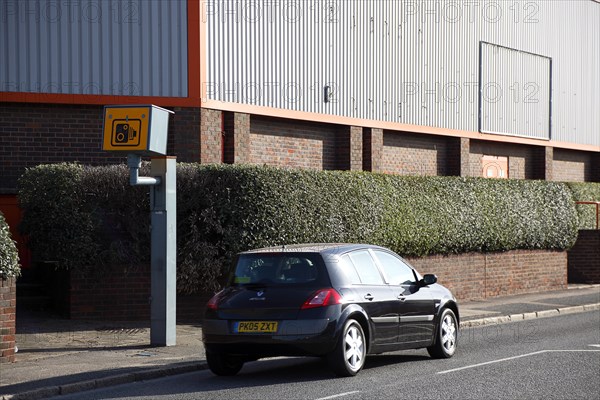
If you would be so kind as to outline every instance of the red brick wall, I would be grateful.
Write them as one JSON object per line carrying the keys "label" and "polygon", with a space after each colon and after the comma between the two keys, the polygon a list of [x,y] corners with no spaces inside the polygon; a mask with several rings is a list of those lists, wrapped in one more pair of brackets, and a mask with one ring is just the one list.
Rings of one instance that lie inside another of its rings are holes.
{"label": "red brick wall", "polygon": [[215,163],[222,163],[224,156],[224,123],[222,111],[202,108],[201,110],[200,131],[200,157],[198,161],[204,164]]}
{"label": "red brick wall", "polygon": [[15,358],[15,345],[16,297],[16,279],[14,278],[4,279],[0,278],[0,364],[10,362],[14,362]]}
{"label": "red brick wall", "polygon": [[[437,275],[440,283],[450,288],[459,300],[478,300],[490,297],[564,289],[567,284],[567,252],[518,250],[509,252],[485,254],[474,253],[458,255],[407,258],[422,274],[433,273]],[[111,273],[104,273],[105,278],[84,278],[76,274],[71,274],[71,292],[70,317],[75,319],[124,320],[147,320],[150,316],[150,307],[148,300],[150,293],[150,274],[147,268],[127,274],[117,268]],[[177,295],[177,320],[201,321],[203,310],[210,293],[197,295]]]}
{"label": "red brick wall", "polygon": [[171,109],[176,113],[169,116],[169,136],[167,144],[167,150],[169,155],[177,155],[177,162],[198,162],[200,159],[200,143],[201,117],[200,108],[186,108],[176,107]]}
{"label": "red brick wall", "polygon": [[576,283],[591,283],[600,284],[600,230],[580,230],[576,243],[568,252],[568,274],[569,282]]}
{"label": "red brick wall", "polygon": [[406,258],[421,274],[430,273],[436,274],[440,283],[448,287],[459,300],[478,300],[490,297],[564,289],[567,285],[567,252],[547,251],[516,250],[507,252],[483,254],[477,253],[443,256],[433,256],[421,258]]}
{"label": "red brick wall", "polygon": [[[381,171],[403,174],[481,176],[481,155],[509,156],[509,174],[511,178],[541,179],[545,177],[562,181],[600,181],[600,155],[591,153],[531,146],[455,138],[442,138],[436,136],[365,128],[225,112],[209,109],[174,107],[175,114],[170,116],[168,152],[184,162],[218,163],[223,162],[265,164],[316,169],[343,169]],[[0,109],[0,193],[16,194],[17,179],[26,168],[42,163],[77,162],[91,165],[125,163],[125,155],[115,155],[101,150],[103,107],[96,105],[80,105],[3,103]],[[232,135],[223,137],[223,131]]]}
{"label": "red brick wall", "polygon": [[[71,319],[113,320],[117,321],[132,320],[150,320],[150,284],[151,280],[149,266],[142,266],[139,270],[128,272],[115,266],[112,271],[104,273],[102,277],[91,276],[85,277],[73,271],[70,276],[70,304],[66,305]],[[177,308],[177,321],[199,322],[203,316],[204,307],[210,296],[206,294],[188,295],[178,295],[176,300]]]}
{"label": "red brick wall", "polygon": [[471,140],[470,142],[469,175],[475,177],[482,177],[482,166],[481,159],[483,155],[498,156],[506,156],[509,160],[509,178],[514,179],[537,179],[539,176],[539,168],[540,158],[535,151],[535,147],[530,146]]}
{"label": "red brick wall", "polygon": [[250,141],[250,115],[245,113],[228,112],[224,112],[224,133],[225,131],[224,142],[225,149],[224,156],[224,162],[230,164],[249,163]]}
{"label": "red brick wall", "polygon": [[263,165],[261,164],[323,170],[337,169],[336,153],[336,136],[337,126],[303,121],[279,119],[257,116],[252,116],[250,123],[250,146],[249,163]]}
{"label": "red brick wall", "polygon": [[600,182],[600,153],[596,153],[592,158],[592,165],[591,172],[592,172],[590,181],[595,182]]}
{"label": "red brick wall", "polygon": [[351,126],[338,126],[336,135],[337,149],[337,168],[341,170],[360,171],[363,169],[363,131],[361,127]]}
{"label": "red brick wall", "polygon": [[404,175],[427,175],[431,176],[442,175],[447,175],[447,138],[441,137],[410,133],[395,132],[385,130],[383,137],[383,172]]}
{"label": "red brick wall", "polygon": [[554,161],[553,164],[553,180],[558,181],[568,181],[577,182],[592,181],[593,167],[592,153],[586,153],[561,149],[554,149],[553,154]]}
{"label": "red brick wall", "polygon": [[[0,110],[0,193],[16,194],[17,180],[26,168],[43,163],[72,162],[76,161],[88,165],[126,163],[126,155],[114,154],[101,150],[103,114],[103,107],[95,105],[66,105],[2,103]],[[179,161],[191,162],[200,160],[200,108],[173,108],[176,113],[170,116],[169,125],[168,152],[177,156]],[[220,144],[216,151],[220,162]],[[213,122],[210,118],[205,125],[209,126]],[[220,117],[217,128],[220,133]]]}
{"label": "red brick wall", "polygon": [[125,272],[116,266],[113,271],[104,273],[100,276],[95,277],[93,273],[86,277],[76,272],[71,272],[70,305],[70,318],[75,319],[139,320],[150,319],[150,307],[149,303],[150,291],[150,277],[149,268],[142,268],[138,271]]}
{"label": "red brick wall", "polygon": [[102,106],[73,106],[34,104],[3,103],[0,109],[0,135],[2,142],[0,149],[0,190],[15,189],[18,177],[24,172],[25,168],[37,165],[41,163],[52,163],[68,161],[78,161],[85,164],[95,164],[125,162],[125,156],[115,156],[101,150],[102,126]]}
{"label": "red brick wall", "polygon": [[374,172],[382,172],[383,168],[384,146],[384,134],[382,129],[370,128],[363,128],[363,170]]}

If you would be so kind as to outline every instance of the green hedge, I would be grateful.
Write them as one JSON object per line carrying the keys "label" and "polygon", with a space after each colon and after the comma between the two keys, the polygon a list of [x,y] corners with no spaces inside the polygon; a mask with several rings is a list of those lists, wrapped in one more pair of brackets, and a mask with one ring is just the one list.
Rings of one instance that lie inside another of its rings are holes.
{"label": "green hedge", "polygon": [[[575,183],[571,182],[567,184],[571,190],[576,201],[600,201],[600,183]],[[577,210],[579,218],[579,229],[596,229],[596,210],[594,205],[577,205]]]}
{"label": "green hedge", "polygon": [[[406,256],[520,249],[566,249],[573,245],[577,234],[577,216],[570,190],[564,184],[539,181],[507,180],[449,177],[404,177],[362,172],[314,171],[248,166],[178,164],[178,288],[182,293],[216,289],[223,269],[239,251],[262,246],[309,242],[364,242],[384,245]],[[34,256],[47,260],[55,260],[63,267],[100,269],[102,265],[118,264],[132,267],[149,260],[148,188],[133,188],[128,185],[128,172],[125,166],[91,167],[69,164],[40,166],[26,171],[20,181],[20,200],[24,211],[23,232],[29,235]]]}
{"label": "green hedge", "polygon": [[20,276],[20,269],[18,253],[15,242],[12,240],[8,225],[1,211],[0,214],[0,279]]}
{"label": "green hedge", "polygon": [[28,243],[35,261],[51,261],[64,268],[82,268],[118,264],[134,267],[148,260],[149,246],[148,196],[147,189],[129,186],[128,170],[125,165],[98,167],[87,167],[77,164],[61,164],[43,165],[27,170],[20,178],[19,202],[24,214],[20,229],[29,238]]}

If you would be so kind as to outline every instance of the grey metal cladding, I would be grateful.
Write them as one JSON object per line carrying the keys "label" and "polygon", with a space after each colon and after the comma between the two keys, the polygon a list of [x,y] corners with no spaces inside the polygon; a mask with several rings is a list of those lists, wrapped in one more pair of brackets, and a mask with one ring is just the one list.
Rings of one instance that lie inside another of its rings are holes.
{"label": "grey metal cladding", "polygon": [[480,51],[480,77],[479,88],[480,120],[480,133],[508,134],[545,139],[550,139],[550,121],[551,59],[541,56],[499,46],[492,44],[481,42]]}
{"label": "grey metal cladding", "polygon": [[187,0],[104,0],[98,1],[76,0],[61,1],[51,0],[0,0],[0,90],[7,92],[23,92],[46,93],[187,97]]}
{"label": "grey metal cladding", "polygon": [[[485,42],[503,49],[500,60],[510,65],[497,69],[495,79],[500,77],[503,100],[493,107],[481,107],[487,114],[486,130],[499,130],[506,134],[593,145],[600,145],[600,67],[600,3],[588,0],[488,1],[437,1],[359,0],[287,1],[257,0],[253,1],[217,0],[206,2],[208,61],[207,94],[209,99],[326,114],[470,131],[479,131],[480,43]],[[537,107],[515,104],[513,99],[538,100]],[[329,86],[329,98],[325,101],[324,86]],[[545,84],[534,93],[534,84]],[[551,109],[543,106],[551,100]]]}

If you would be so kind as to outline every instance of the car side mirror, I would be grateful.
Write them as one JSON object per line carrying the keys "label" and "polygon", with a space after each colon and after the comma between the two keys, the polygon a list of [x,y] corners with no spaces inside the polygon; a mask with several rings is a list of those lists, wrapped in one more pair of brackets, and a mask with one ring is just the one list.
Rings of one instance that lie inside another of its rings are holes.
{"label": "car side mirror", "polygon": [[433,274],[425,274],[423,277],[422,281],[421,279],[421,284],[424,286],[426,286],[434,284],[437,282],[437,276]]}

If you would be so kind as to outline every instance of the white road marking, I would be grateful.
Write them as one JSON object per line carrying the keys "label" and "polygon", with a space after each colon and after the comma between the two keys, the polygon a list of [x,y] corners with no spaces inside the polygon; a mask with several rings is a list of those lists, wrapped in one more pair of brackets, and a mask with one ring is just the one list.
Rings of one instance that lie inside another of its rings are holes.
{"label": "white road marking", "polygon": [[595,347],[599,347],[600,349],[600,344],[589,344],[589,346]]}
{"label": "white road marking", "polygon": [[317,399],[315,400],[325,400],[332,399],[345,396],[351,395],[357,393],[361,392],[359,391],[354,391],[350,392],[347,392],[334,395]]}
{"label": "white road marking", "polygon": [[453,369],[438,372],[437,374],[444,374],[463,370],[487,365],[507,361],[509,361],[521,358],[545,353],[564,352],[600,352],[600,350],[590,350],[584,349],[586,350],[545,350],[524,354],[520,355],[482,363],[475,364]]}

